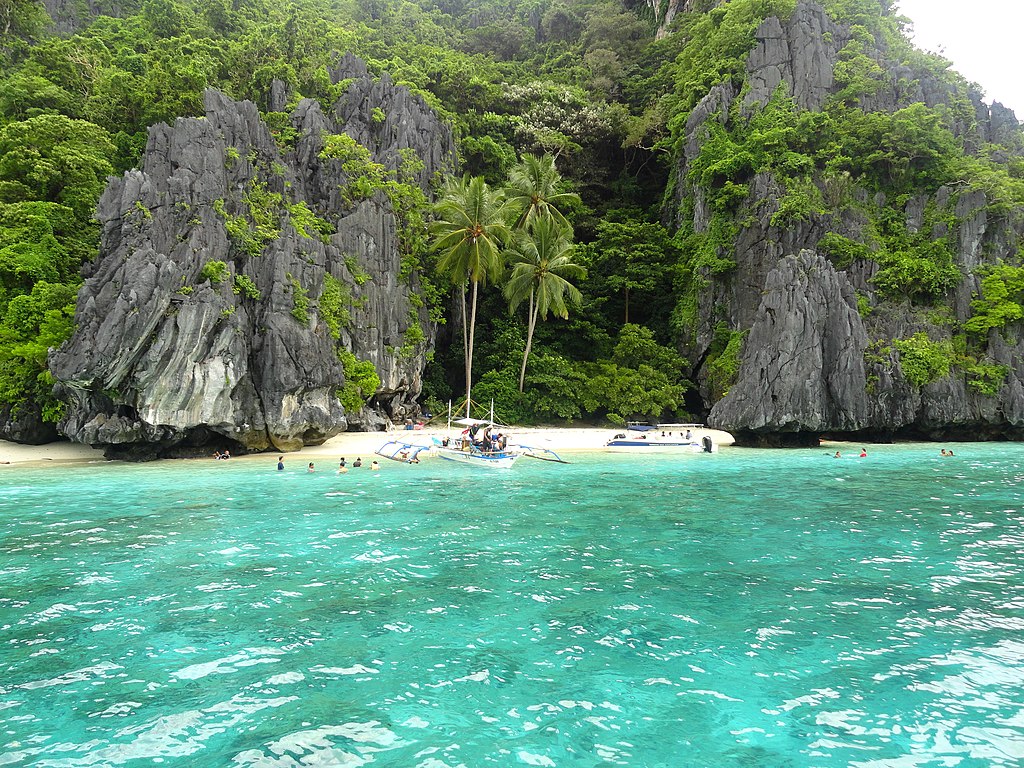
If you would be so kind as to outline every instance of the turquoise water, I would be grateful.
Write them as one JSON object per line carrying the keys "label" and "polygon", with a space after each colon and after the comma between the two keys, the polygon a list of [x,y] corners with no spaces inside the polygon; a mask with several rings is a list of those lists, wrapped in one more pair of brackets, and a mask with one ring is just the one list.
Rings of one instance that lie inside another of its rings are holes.
{"label": "turquoise water", "polygon": [[294,458],[285,473],[274,472],[275,458],[3,469],[0,480],[0,766],[423,766],[891,767],[1021,765],[1024,747],[1024,445],[959,445],[955,459],[939,459],[937,446],[875,446],[868,458],[831,459],[823,449],[779,452],[739,450],[685,458],[581,455],[569,466],[522,461],[511,471],[486,472],[439,461],[309,475]]}

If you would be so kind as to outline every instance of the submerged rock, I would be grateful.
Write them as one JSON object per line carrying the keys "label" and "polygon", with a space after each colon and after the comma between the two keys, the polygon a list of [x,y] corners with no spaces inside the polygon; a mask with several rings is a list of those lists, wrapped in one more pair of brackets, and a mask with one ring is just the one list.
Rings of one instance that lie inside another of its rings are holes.
{"label": "submerged rock", "polygon": [[238,451],[289,450],[321,442],[355,424],[372,427],[382,419],[344,410],[337,394],[346,381],[340,350],[372,362],[381,380],[376,402],[393,418],[403,417],[420,391],[421,372],[435,333],[416,294],[417,276],[403,272],[397,215],[382,190],[364,187],[325,146],[332,136],[354,135],[370,150],[364,159],[393,170],[415,157],[423,164],[412,181],[429,194],[428,180],[455,167],[452,133],[422,101],[386,78],[374,82],[359,60],[347,58],[332,75],[337,80],[353,78],[348,91],[327,114],[316,101],[302,100],[275,137],[252,102],[237,102],[212,89],[205,94],[206,117],[151,127],[142,168],[110,182],[97,208],[103,231],[99,258],[86,268],[86,281],[78,296],[75,336],[50,358],[50,368],[71,405],[60,429],[75,441],[108,448],[109,455],[161,456],[218,445]]}

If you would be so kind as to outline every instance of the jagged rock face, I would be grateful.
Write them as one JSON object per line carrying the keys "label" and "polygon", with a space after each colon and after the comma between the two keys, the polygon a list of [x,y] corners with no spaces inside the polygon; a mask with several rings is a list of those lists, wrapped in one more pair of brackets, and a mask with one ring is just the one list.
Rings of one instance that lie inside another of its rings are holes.
{"label": "jagged rock face", "polygon": [[[814,432],[824,430],[858,431],[868,424],[870,409],[865,393],[867,377],[863,355],[869,340],[858,311],[855,291],[845,276],[837,272],[826,259],[808,250],[796,256],[782,257],[767,278],[757,316],[744,345],[743,377],[712,410],[709,421],[716,424],[742,425],[744,430],[755,432]],[[804,371],[816,371],[819,375],[803,377]]]}
{"label": "jagged rock face", "polygon": [[779,19],[773,16],[766,19],[755,33],[757,44],[748,57],[747,65],[749,89],[742,104],[746,110],[753,104],[766,104],[780,84],[785,82],[797,104],[803,109],[815,111],[821,109],[834,83],[834,66],[838,59],[838,52],[848,41],[849,37],[845,30],[831,21],[820,7],[801,3],[784,25]]}
{"label": "jagged rock face", "polygon": [[[744,112],[748,114],[753,105],[766,105],[781,83],[802,109],[820,111],[835,87],[835,69],[840,60],[840,52],[852,38],[850,29],[831,20],[818,2],[801,0],[789,18],[784,22],[773,16],[766,18],[755,33],[756,45],[749,53],[746,65],[747,91],[743,101]],[[923,103],[928,106],[953,105],[956,95],[950,85],[928,70],[916,69],[888,58],[884,51],[876,50],[872,55],[888,77],[876,93],[861,97],[860,106],[866,112],[894,112],[915,103]],[[998,141],[1009,144],[1008,137],[1017,131],[1017,121],[1012,112],[998,103],[990,107],[983,104],[980,93],[972,91],[971,96],[976,112],[974,121],[953,123],[954,133],[969,142]]]}
{"label": "jagged rock face", "polygon": [[[934,194],[919,194],[900,204],[908,232],[949,239],[962,280],[943,299],[949,321],[912,306],[881,300],[872,281],[880,267],[873,259],[857,258],[839,269],[817,250],[823,235],[832,232],[859,243],[872,243],[871,222],[893,205],[885,196],[854,188],[834,190],[829,179],[815,178],[826,212],[813,212],[796,221],[772,222],[786,191],[770,173],[757,174],[749,182],[749,195],[739,208],[732,270],[709,276],[697,299],[697,328],[682,350],[693,361],[704,402],[713,403],[715,392],[704,367],[719,323],[746,334],[737,382],[711,411],[708,421],[752,442],[810,443],[823,433],[924,437],[1024,437],[1021,404],[1024,391],[1024,343],[1019,326],[990,334],[982,358],[1009,371],[998,393],[985,396],[971,387],[963,373],[946,376],[918,388],[911,384],[891,343],[924,331],[933,342],[952,341],[953,324],[967,320],[980,287],[978,268],[1015,258],[1024,234],[1024,212],[993,212],[984,193],[941,188]],[[836,87],[834,73],[840,51],[851,38],[850,31],[830,20],[818,3],[802,0],[787,21],[769,17],[760,26],[746,64],[746,84],[741,88],[728,81],[712,88],[689,115],[676,169],[676,205],[666,211],[666,221],[706,232],[713,217],[702,190],[690,183],[688,174],[715,120],[729,127],[739,98],[739,120],[748,117],[782,86],[801,109],[820,111]],[[918,101],[930,106],[952,103],[957,94],[931,72],[910,70],[878,51],[871,54],[885,71],[888,85],[862,101],[862,110],[894,112]],[[976,119],[951,126],[968,149],[994,139],[1020,152],[1021,129],[1013,113],[997,104],[988,107],[972,92]],[[869,311],[858,312],[858,295]]]}
{"label": "jagged rock face", "polygon": [[6,404],[0,408],[0,439],[30,445],[39,445],[55,441],[60,437],[55,425],[43,420],[41,411],[31,402],[18,405]]}
{"label": "jagged rock face", "polygon": [[140,0],[43,0],[43,5],[52,21],[52,31],[59,35],[67,35],[77,33],[90,24],[96,16],[102,15],[120,18],[138,11],[142,4]]}
{"label": "jagged rock face", "polygon": [[[994,333],[989,350],[993,360],[1011,371],[997,396],[985,397],[971,390],[963,379],[949,375],[915,390],[901,372],[898,354],[887,348],[883,357],[865,355],[872,339],[906,338],[921,329],[921,321],[906,307],[883,307],[864,319],[858,312],[856,294],[847,274],[835,269],[827,259],[809,250],[783,257],[768,275],[756,317],[744,345],[739,380],[709,414],[709,424],[734,431],[747,443],[786,444],[814,443],[821,433],[863,434],[877,438],[902,434],[915,437],[968,439],[1018,437],[1024,425],[1024,342],[1011,343]],[[931,328],[932,337],[941,333]]]}
{"label": "jagged rock face", "polygon": [[[453,135],[419,98],[383,79],[375,83],[360,62],[346,58],[342,66],[361,68],[348,93],[328,115],[312,100],[301,101],[291,118],[298,137],[291,148],[280,148],[252,102],[236,102],[213,90],[205,94],[206,117],[151,127],[143,168],[110,181],[96,212],[102,224],[101,250],[78,297],[75,336],[50,358],[50,369],[73,404],[60,429],[75,441],[106,446],[113,455],[169,455],[212,443],[241,450],[290,449],[320,442],[354,425],[372,429],[379,421],[367,411],[346,414],[335,394],[345,381],[338,346],[373,362],[381,381],[377,403],[395,417],[402,416],[420,391],[420,375],[434,335],[416,292],[416,275],[402,282],[396,218],[382,192],[352,202],[344,193],[350,181],[338,160],[320,156],[326,135],[347,132],[342,114],[353,120],[354,132],[372,140],[372,160],[394,168],[400,148],[413,150],[424,162],[422,181],[454,167]],[[340,286],[347,319],[336,341],[327,320],[331,315],[324,289]],[[309,229],[308,213],[330,225],[324,238]],[[210,261],[226,263],[221,279],[207,279]],[[386,121],[373,120],[383,110]]]}

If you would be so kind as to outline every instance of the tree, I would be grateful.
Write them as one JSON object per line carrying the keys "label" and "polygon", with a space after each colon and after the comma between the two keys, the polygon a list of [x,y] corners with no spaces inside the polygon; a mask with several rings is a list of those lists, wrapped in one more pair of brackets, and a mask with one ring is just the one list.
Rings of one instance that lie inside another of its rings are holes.
{"label": "tree", "polygon": [[0,0],[0,41],[7,42],[10,37],[29,37],[40,34],[50,21],[43,4],[34,0]]}
{"label": "tree", "polygon": [[105,130],[89,122],[71,119],[62,115],[44,114],[27,120],[8,124],[0,132],[0,200],[7,202],[38,200],[60,203],[72,209],[81,220],[86,221],[91,217],[99,197],[113,168],[110,161],[116,150]]}
{"label": "tree", "polygon": [[58,346],[69,338],[74,328],[75,286],[55,284],[39,281],[33,287],[31,293],[14,297],[9,303],[0,324],[0,402],[18,408],[33,402],[39,409],[45,422],[55,422],[60,418],[62,406],[52,393],[53,381],[47,369],[47,356],[50,349]]}
{"label": "tree", "polygon": [[528,227],[541,216],[552,216],[562,227],[568,227],[568,223],[559,208],[579,204],[581,198],[575,193],[559,191],[562,178],[556,167],[554,158],[550,155],[539,157],[527,153],[509,173],[509,182],[505,189],[505,196],[512,225],[515,229],[523,229]]}
{"label": "tree", "polygon": [[[477,306],[478,286],[500,278],[503,271],[501,249],[509,234],[505,221],[504,199],[500,191],[490,188],[482,177],[471,177],[467,175],[460,180],[449,180],[435,209],[437,219],[432,226],[435,250],[440,253],[437,270],[462,289],[463,325],[467,406],[471,395],[473,349]],[[467,280],[471,286],[471,307],[467,322],[465,287]]]}
{"label": "tree", "polygon": [[524,301],[529,301],[527,338],[519,378],[519,391],[523,392],[527,363],[538,318],[545,320],[549,312],[563,318],[568,318],[568,303],[579,304],[582,300],[582,294],[568,279],[585,277],[586,269],[572,261],[573,244],[570,230],[549,215],[536,220],[528,230],[518,232],[511,254],[514,265],[502,291],[513,311]]}
{"label": "tree", "polygon": [[[599,222],[596,228],[596,237],[587,250],[591,253],[595,292],[619,293],[622,298],[622,320],[624,325],[664,317],[671,313],[671,305],[667,303],[673,294],[672,282],[675,266],[679,258],[679,251],[665,228],[656,222],[645,221],[639,211],[620,211],[611,213],[619,220],[606,220]],[[639,312],[631,313],[631,301],[639,305]]]}

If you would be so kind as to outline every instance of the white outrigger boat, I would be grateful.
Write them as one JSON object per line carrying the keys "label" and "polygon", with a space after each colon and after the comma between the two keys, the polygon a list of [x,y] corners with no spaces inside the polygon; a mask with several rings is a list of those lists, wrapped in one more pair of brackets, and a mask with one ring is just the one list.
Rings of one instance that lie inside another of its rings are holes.
{"label": "white outrigger boat", "polygon": [[[493,440],[489,432],[493,427],[492,422],[467,418],[456,420],[455,424],[467,427],[459,437],[434,438],[434,453],[440,458],[458,463],[496,469],[510,469],[524,453],[515,446],[510,448],[507,444],[507,436],[500,435]],[[483,433],[479,441],[474,439],[478,431]]]}
{"label": "white outrigger boat", "polygon": [[[429,445],[398,440],[389,441],[375,451],[383,457],[407,463],[419,463],[419,453],[427,453],[452,462],[491,469],[510,469],[520,457],[531,458],[559,463],[568,463],[550,449],[519,444],[509,444],[507,435],[501,433],[491,434],[495,427],[493,419],[483,420],[466,417],[452,422],[449,413],[448,434],[444,438],[431,437]],[[453,424],[465,427],[457,436],[451,436]]]}
{"label": "white outrigger boat", "polygon": [[[716,453],[719,443],[713,439],[711,430],[700,424],[686,424],[670,423],[649,424],[629,422],[625,433],[616,434],[604,444],[607,449],[614,452],[645,453]],[[733,443],[732,436],[725,433],[718,433],[725,444]]]}

